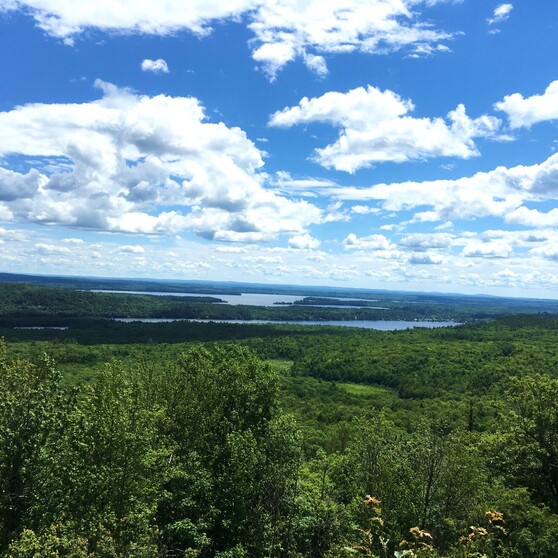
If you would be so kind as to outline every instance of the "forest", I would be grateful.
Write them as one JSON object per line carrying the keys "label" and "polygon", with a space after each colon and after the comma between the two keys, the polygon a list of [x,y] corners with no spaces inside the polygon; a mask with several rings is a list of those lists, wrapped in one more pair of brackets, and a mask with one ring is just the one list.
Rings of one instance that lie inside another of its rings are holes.
{"label": "forest", "polygon": [[[372,292],[359,296],[377,297],[370,300],[363,299],[356,301],[346,291],[338,293],[342,297],[302,296],[292,304],[278,304],[270,306],[234,305],[224,304],[218,295],[231,294],[227,290],[210,294],[179,296],[171,289],[168,295],[152,296],[148,294],[97,292],[66,287],[56,283],[51,287],[16,281],[0,283],[0,324],[14,325],[17,318],[17,325],[65,325],[73,318],[132,318],[240,320],[311,321],[341,320],[345,321],[366,320],[415,320],[460,322],[479,321],[512,314],[558,314],[558,302],[526,299],[516,300],[491,297],[471,297],[401,294]],[[105,286],[105,281],[84,283],[90,288]],[[138,286],[137,283],[125,283],[125,287]],[[145,288],[156,289],[152,284],[147,283]],[[167,284],[163,283],[159,288],[164,289]]]}
{"label": "forest", "polygon": [[[523,313],[446,328],[381,332],[354,328],[310,327],[290,324],[162,323],[119,323],[102,317],[119,303],[143,313],[150,304],[167,305],[178,301],[133,295],[114,298],[83,292],[22,285],[1,288],[0,403],[0,556],[19,558],[68,557],[332,558],[343,557],[556,558],[558,547],[558,316]],[[14,329],[23,319],[63,321],[68,329]]]}

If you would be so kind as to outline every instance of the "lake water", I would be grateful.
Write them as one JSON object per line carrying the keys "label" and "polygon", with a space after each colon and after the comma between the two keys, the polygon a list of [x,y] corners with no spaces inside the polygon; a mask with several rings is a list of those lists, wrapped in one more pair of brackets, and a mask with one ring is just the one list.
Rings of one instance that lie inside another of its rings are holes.
{"label": "lake water", "polygon": [[[91,290],[91,292],[122,294],[133,294],[155,296],[194,297],[211,297],[220,299],[230,305],[246,305],[266,307],[272,307],[278,304],[291,304],[302,299],[308,295],[301,296],[272,294],[244,293],[240,295],[236,295],[216,294],[214,293],[208,294],[183,292],[179,293],[157,292],[133,291],[111,290]],[[347,298],[321,296],[318,298],[356,302],[374,302],[375,300],[369,299]],[[362,308],[362,306],[333,305],[307,305],[311,306],[339,308]],[[369,307],[367,308],[385,310],[385,307]]]}
{"label": "lake water", "polygon": [[353,327],[365,329],[371,329],[385,331],[391,331],[418,328],[418,327],[429,328],[447,327],[461,325],[460,323],[452,322],[417,321],[379,320],[375,321],[371,320],[361,320],[347,321],[335,320],[313,321],[300,321],[258,320],[246,320],[192,319],[187,320],[147,318],[115,318],[115,321],[127,323],[139,322],[146,323],[167,323],[177,321],[185,321],[203,323],[255,324],[282,324],[330,326]]}
{"label": "lake water", "polygon": [[67,326],[17,326],[12,329],[21,330],[47,330],[45,329],[54,330],[67,330],[70,328]]}
{"label": "lake water", "polygon": [[109,290],[93,290],[90,292],[96,292],[122,294],[134,294],[154,296],[195,297],[211,297],[220,299],[231,305],[246,305],[270,307],[278,303],[292,303],[297,300],[300,300],[304,297],[289,295],[261,294],[249,293],[243,293],[240,295],[229,295],[212,293],[208,294],[183,292],[181,293],[155,292],[133,291]]}
{"label": "lake water", "polygon": [[384,310],[389,310],[389,307],[367,306],[348,305],[342,304],[344,305],[334,304],[296,304],[295,307],[316,308],[333,308],[342,309],[346,308],[351,309],[363,309]]}

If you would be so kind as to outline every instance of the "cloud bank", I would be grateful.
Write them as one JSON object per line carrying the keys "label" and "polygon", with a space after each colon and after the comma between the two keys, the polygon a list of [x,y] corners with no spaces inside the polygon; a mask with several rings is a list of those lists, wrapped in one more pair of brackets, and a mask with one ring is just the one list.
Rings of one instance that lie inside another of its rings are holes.
{"label": "cloud bank", "polygon": [[304,201],[293,201],[263,188],[262,154],[241,129],[207,121],[203,108],[196,98],[161,96],[148,97],[98,81],[104,97],[96,101],[79,104],[28,104],[0,114],[0,157],[10,157],[29,169],[24,173],[0,167],[0,214],[14,222],[52,224],[99,230],[155,234],[170,234],[189,229],[206,238],[233,241],[269,240],[279,234],[304,234],[306,227],[321,220],[321,210]]}
{"label": "cloud bank", "polygon": [[437,29],[422,20],[418,11],[449,0],[309,0],[302,2],[295,0],[201,0],[153,2],[149,0],[97,0],[93,2],[65,2],[57,0],[0,0],[0,11],[19,10],[32,16],[40,28],[50,35],[71,44],[84,31],[92,28],[107,32],[166,35],[185,30],[201,36],[210,33],[214,24],[226,20],[244,20],[254,35],[251,44],[253,57],[272,79],[287,63],[300,58],[309,69],[320,75],[327,74],[326,55],[353,52],[380,54],[403,50],[412,56],[425,56],[449,50],[445,43],[453,37],[452,33]]}

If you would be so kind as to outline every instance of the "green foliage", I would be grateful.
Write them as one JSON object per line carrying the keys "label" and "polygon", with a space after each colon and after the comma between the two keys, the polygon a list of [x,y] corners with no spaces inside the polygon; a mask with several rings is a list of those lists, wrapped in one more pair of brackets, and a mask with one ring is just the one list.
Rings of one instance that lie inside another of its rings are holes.
{"label": "green foliage", "polygon": [[63,426],[66,406],[65,396],[59,390],[60,377],[49,358],[44,356],[36,363],[21,359],[7,359],[5,343],[0,339],[0,539],[0,548],[6,545],[22,526],[30,524],[36,502],[38,486],[49,472],[41,466],[43,453],[51,448]]}
{"label": "green foliage", "polygon": [[558,353],[554,347],[558,337],[555,329],[544,327],[549,320],[534,320],[525,318],[525,322],[514,321],[522,326],[519,330],[509,330],[505,320],[500,328],[490,324],[479,326],[472,325],[442,330],[414,330],[381,334],[376,332],[355,334],[349,337],[321,336],[306,340],[306,350],[294,359],[294,370],[299,373],[341,383],[378,384],[396,389],[402,398],[429,398],[457,394],[484,395],[502,383],[510,376],[533,374],[544,369],[551,373],[558,368]]}
{"label": "green foliage", "polygon": [[297,433],[292,421],[278,417],[276,405],[277,383],[275,374],[249,351],[236,345],[210,350],[198,346],[184,354],[177,365],[161,372],[161,394],[169,413],[165,434],[174,442],[173,467],[159,511],[160,521],[167,525],[162,534],[168,548],[190,548],[203,544],[202,554],[221,552],[239,552],[240,544],[251,553],[264,552],[269,545],[273,546],[283,529],[299,459]]}
{"label": "green foliage", "polygon": [[10,558],[87,558],[92,555],[87,551],[87,544],[85,539],[72,537],[65,528],[58,525],[51,526],[40,535],[29,529],[24,529],[16,540],[11,543],[7,552]]}
{"label": "green foliage", "polygon": [[511,484],[529,487],[536,501],[549,507],[554,513],[558,513],[558,379],[537,374],[530,376],[510,379],[505,394],[505,411],[502,436],[496,439],[498,453],[501,457],[502,472]]}
{"label": "green foliage", "polygon": [[1,523],[2,547],[12,544],[7,555],[34,555],[37,548],[53,548],[52,553],[81,552],[82,546],[90,556],[150,556],[154,552],[197,551],[204,555],[241,556],[241,550],[263,552],[282,543],[300,460],[298,432],[291,420],[278,414],[276,404],[277,385],[275,373],[246,349],[234,346],[209,350],[198,346],[183,354],[179,361],[157,370],[145,362],[130,370],[117,362],[109,363],[96,373],[95,381],[70,394],[60,390],[59,376],[47,359],[38,366],[22,358],[8,360],[2,345],[2,392],[8,395],[2,402],[0,418],[2,481]]}
{"label": "green foliage", "polygon": [[[232,327],[200,325],[198,331],[171,324],[144,330],[135,325],[114,324],[116,344],[94,344],[95,335],[109,336],[109,328],[99,321],[87,345],[69,337],[53,342],[34,341],[0,346],[0,557],[199,557],[339,558],[358,555],[371,557],[502,558],[555,558],[558,545],[557,483],[558,401],[556,323],[546,318],[523,318],[438,331],[420,330],[392,333],[305,329],[292,326]],[[137,340],[138,330],[156,340],[173,336],[173,343],[124,344],[126,338]],[[222,341],[217,345],[194,345],[183,342],[207,334]],[[59,373],[45,352],[54,355],[64,375]],[[275,359],[267,364],[256,355]]]}

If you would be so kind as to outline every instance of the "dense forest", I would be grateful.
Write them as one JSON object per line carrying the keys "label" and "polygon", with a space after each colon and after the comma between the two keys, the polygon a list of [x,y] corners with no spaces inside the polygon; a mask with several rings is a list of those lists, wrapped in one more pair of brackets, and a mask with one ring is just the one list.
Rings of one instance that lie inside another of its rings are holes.
{"label": "dense forest", "polygon": [[[386,332],[293,324],[239,324],[178,321],[167,323],[123,323],[107,319],[116,316],[199,315],[213,307],[224,313],[285,312],[376,312],[376,308],[343,308],[353,301],[338,299],[338,309],[313,306],[332,301],[318,296],[291,306],[277,308],[230,306],[218,303],[218,294],[200,301],[186,297],[96,293],[15,283],[0,286],[0,428],[0,557],[252,557],[311,558],[403,556],[541,558],[558,554],[558,319],[541,313],[526,315],[519,305],[517,315],[453,327]],[[400,305],[418,312],[449,310],[470,316],[469,302],[441,304],[434,300]],[[26,329],[41,324],[65,329]],[[486,306],[474,311],[489,314]]]}
{"label": "dense forest", "polygon": [[554,558],[558,547],[558,319],[541,316],[516,316],[456,327],[393,332],[271,324],[125,323],[74,317],[69,330],[13,330],[6,311],[0,357],[0,555],[8,557],[236,557],[327,558],[359,556]]}

